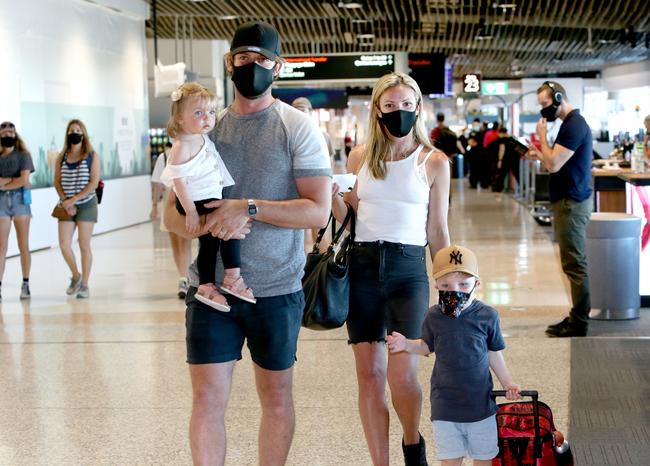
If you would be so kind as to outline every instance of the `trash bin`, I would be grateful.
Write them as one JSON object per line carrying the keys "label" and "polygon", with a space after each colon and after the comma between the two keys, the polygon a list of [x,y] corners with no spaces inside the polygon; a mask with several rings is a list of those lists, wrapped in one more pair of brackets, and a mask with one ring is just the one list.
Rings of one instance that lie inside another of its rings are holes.
{"label": "trash bin", "polygon": [[640,298],[640,236],[642,219],[628,214],[608,213],[592,213],[587,229],[587,251],[591,304],[590,318],[600,320],[623,320],[639,318]]}

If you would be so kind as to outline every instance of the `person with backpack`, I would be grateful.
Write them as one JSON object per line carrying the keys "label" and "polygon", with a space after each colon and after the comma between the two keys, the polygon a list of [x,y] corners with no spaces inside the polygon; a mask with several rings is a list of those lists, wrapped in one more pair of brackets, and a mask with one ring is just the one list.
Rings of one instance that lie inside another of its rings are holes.
{"label": "person with backpack", "polygon": [[[59,220],[58,227],[59,245],[64,259],[72,274],[69,286],[66,290],[66,295],[75,295],[79,299],[89,298],[88,282],[92,264],[91,240],[94,226],[98,218],[98,202],[96,191],[100,178],[101,157],[94,150],[90,142],[87,130],[83,122],[74,118],[68,123],[65,134],[65,143],[55,165],[54,186],[59,196],[59,203],[71,217],[64,220]],[[81,271],[80,273],[72,247],[72,239],[76,228],[78,231],[78,238],[81,255]]]}
{"label": "person with backpack", "polygon": [[459,153],[463,153],[462,149],[458,144],[458,137],[449,127],[444,124],[445,116],[442,112],[436,115],[437,122],[437,126],[432,129],[430,136],[431,141],[436,148],[444,152],[450,158]]}

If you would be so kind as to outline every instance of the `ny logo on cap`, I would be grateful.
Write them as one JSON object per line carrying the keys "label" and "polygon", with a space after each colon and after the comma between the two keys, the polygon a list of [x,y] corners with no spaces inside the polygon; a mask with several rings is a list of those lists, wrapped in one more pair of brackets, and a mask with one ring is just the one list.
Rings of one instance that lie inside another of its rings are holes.
{"label": "ny logo on cap", "polygon": [[461,264],[462,266],[462,253],[458,250],[456,250],[450,253],[450,259],[449,263],[451,264],[452,262],[456,265]]}

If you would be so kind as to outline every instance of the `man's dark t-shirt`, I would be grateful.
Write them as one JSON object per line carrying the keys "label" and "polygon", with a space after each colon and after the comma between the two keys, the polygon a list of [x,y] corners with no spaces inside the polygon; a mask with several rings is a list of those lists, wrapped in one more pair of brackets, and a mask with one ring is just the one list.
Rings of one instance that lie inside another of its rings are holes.
{"label": "man's dark t-shirt", "polygon": [[592,156],[592,136],[590,128],[578,110],[573,110],[567,116],[561,126],[555,143],[575,152],[557,173],[550,173],[549,184],[550,201],[554,202],[565,198],[580,202],[590,198],[592,191],[592,177],[591,172]]}

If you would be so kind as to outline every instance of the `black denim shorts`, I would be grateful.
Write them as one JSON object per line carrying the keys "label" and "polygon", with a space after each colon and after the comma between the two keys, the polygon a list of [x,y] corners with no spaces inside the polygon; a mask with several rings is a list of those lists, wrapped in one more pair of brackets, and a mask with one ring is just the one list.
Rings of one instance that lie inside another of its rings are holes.
{"label": "black denim shorts", "polygon": [[297,342],[300,329],[304,305],[304,296],[302,291],[278,296],[257,298],[257,304],[248,303],[228,296],[231,312],[221,312],[213,309],[195,299],[196,287],[190,287],[186,296],[186,331],[187,363],[192,364],[219,363],[238,360],[242,357],[241,351],[245,340],[255,363],[264,369],[278,371],[292,367],[296,359]]}
{"label": "black denim shorts", "polygon": [[426,267],[426,251],[424,246],[407,245],[380,241],[355,243],[350,262],[350,307],[347,325],[350,344],[365,342],[384,341],[386,334],[396,331],[411,339],[415,339],[421,337],[421,326],[429,304],[429,285]]}

